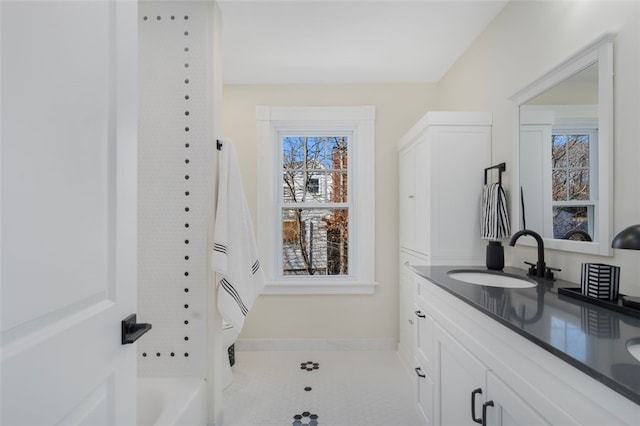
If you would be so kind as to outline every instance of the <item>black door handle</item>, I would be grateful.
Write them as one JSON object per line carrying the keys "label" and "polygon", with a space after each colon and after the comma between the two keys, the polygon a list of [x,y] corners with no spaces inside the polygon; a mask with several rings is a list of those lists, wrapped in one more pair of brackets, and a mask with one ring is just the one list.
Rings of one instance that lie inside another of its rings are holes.
{"label": "black door handle", "polygon": [[482,389],[480,388],[476,388],[478,389],[473,390],[471,394],[471,417],[474,422],[481,424],[483,423],[483,420],[475,417],[475,403],[476,395],[478,394],[482,394]]}
{"label": "black door handle", "polygon": [[487,407],[493,407],[494,405],[494,403],[491,399],[490,401],[485,402],[482,407],[482,426],[486,426],[487,422],[487,415],[486,417],[487,411]]}
{"label": "black door handle", "polygon": [[121,323],[121,344],[129,344],[133,343],[152,328],[152,325],[148,323],[136,323],[136,314],[131,314],[124,319]]}
{"label": "black door handle", "polygon": [[415,311],[415,315],[419,317],[420,318],[426,318],[426,315],[424,314],[419,310],[417,311]]}
{"label": "black door handle", "polygon": [[416,374],[421,378],[425,378],[426,376],[425,374],[421,374],[421,367],[416,367],[415,370]]}

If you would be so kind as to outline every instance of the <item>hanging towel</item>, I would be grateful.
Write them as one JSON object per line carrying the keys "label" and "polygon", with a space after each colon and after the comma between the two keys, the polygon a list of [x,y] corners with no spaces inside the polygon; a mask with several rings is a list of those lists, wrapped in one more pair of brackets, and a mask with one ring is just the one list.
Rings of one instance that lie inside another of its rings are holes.
{"label": "hanging towel", "polygon": [[484,185],[481,200],[481,239],[496,240],[508,238],[510,234],[510,228],[506,203],[506,196],[503,187],[498,183]]}
{"label": "hanging towel", "polygon": [[226,138],[222,142],[222,151],[219,156],[218,198],[214,229],[214,245],[212,255],[212,269],[222,275],[217,284],[218,307],[224,320],[233,326],[239,334],[246,316],[265,284],[264,274],[257,256],[256,244],[249,211],[243,189],[239,167],[232,141]]}

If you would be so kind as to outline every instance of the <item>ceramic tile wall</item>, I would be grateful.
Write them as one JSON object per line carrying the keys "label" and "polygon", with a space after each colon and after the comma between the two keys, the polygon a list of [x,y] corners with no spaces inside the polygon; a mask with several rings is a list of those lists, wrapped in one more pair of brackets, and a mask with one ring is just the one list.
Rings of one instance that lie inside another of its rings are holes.
{"label": "ceramic tile wall", "polygon": [[209,138],[207,110],[208,73],[207,66],[207,16],[205,2],[140,2],[139,9],[139,166],[138,321],[152,323],[153,329],[138,343],[138,371],[140,376],[205,376],[207,297],[207,224],[210,195],[208,150]]}

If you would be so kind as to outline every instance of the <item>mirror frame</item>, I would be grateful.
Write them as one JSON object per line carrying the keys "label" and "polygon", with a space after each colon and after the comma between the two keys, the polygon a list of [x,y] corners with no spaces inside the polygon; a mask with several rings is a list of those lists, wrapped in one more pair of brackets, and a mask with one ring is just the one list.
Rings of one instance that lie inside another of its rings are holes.
{"label": "mirror frame", "polygon": [[[597,209],[597,219],[594,242],[589,242],[547,238],[543,238],[545,248],[595,255],[612,256],[611,242],[613,227],[613,123],[613,44],[616,34],[609,33],[602,36],[541,77],[530,84],[510,98],[515,104],[515,130],[514,163],[518,172],[513,174],[513,187],[511,198],[515,218],[512,222],[518,230],[522,228],[522,216],[520,196],[519,158],[520,152],[520,107],[547,90],[593,64],[598,63],[598,189],[599,197]],[[519,243],[534,246],[532,239],[522,239]]]}

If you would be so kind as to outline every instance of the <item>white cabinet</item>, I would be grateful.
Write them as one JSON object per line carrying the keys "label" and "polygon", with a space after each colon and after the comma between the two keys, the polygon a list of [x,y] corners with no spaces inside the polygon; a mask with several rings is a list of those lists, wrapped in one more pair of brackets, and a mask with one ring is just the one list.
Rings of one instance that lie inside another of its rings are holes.
{"label": "white cabinet", "polygon": [[636,424],[640,414],[640,407],[587,375],[475,309],[424,278],[415,275],[416,289],[415,308],[420,314],[420,320],[415,322],[414,343],[414,365],[416,369],[416,388],[415,399],[428,424],[443,425],[473,425],[477,423],[489,425],[569,425]]}
{"label": "white cabinet", "polygon": [[429,112],[398,141],[399,157],[399,238],[401,250],[426,256],[430,264],[477,264],[484,262],[484,244],[480,238],[479,221],[480,196],[483,184],[484,168],[491,166],[491,114],[478,112]]}
{"label": "white cabinet", "polygon": [[478,264],[484,262],[484,246],[480,238],[479,221],[480,196],[483,184],[484,168],[491,165],[491,128],[492,118],[490,113],[464,112],[429,112],[398,141],[399,158],[399,241],[400,245],[399,302],[399,336],[398,353],[407,366],[416,373],[416,401],[427,423],[433,422],[434,383],[434,365],[432,347],[434,321],[421,303],[415,275],[409,269],[409,265],[440,264]]}
{"label": "white cabinet", "polygon": [[484,262],[484,246],[480,237],[480,199],[485,167],[491,166],[491,114],[479,112],[429,112],[398,141],[400,217],[399,330],[398,353],[409,369],[416,371],[416,398],[428,424],[433,420],[433,362],[431,348],[433,322],[429,316],[421,317],[426,311],[414,303],[417,297],[415,276],[407,266],[425,264],[476,264]]}
{"label": "white cabinet", "polygon": [[435,412],[436,424],[449,425],[471,426],[477,423],[489,425],[541,425],[552,424],[521,398],[460,343],[436,324],[435,329],[436,373]]}

